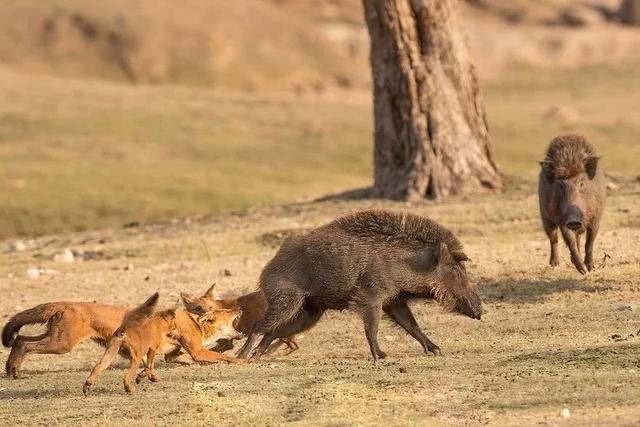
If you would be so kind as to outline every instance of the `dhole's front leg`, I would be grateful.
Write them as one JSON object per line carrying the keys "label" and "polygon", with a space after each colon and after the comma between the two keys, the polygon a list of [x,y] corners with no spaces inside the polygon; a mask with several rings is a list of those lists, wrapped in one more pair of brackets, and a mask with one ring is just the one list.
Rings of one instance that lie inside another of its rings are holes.
{"label": "dhole's front leg", "polygon": [[181,344],[195,362],[207,362],[209,363],[223,361],[231,363],[243,363],[244,361],[227,355],[209,350],[202,347],[202,343],[200,340],[188,339],[182,339]]}
{"label": "dhole's front leg", "polygon": [[96,382],[97,378],[106,368],[110,366],[120,349],[123,339],[120,337],[112,337],[109,342],[108,346],[100,360],[93,369],[89,376],[85,382],[83,388],[83,393],[87,393],[90,389],[92,385]]}

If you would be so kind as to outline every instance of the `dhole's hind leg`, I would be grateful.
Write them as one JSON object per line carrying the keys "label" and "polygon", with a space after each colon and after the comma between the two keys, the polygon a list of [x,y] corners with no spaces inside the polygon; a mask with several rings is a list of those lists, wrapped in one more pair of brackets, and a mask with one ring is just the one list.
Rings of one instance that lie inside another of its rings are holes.
{"label": "dhole's hind leg", "polygon": [[18,379],[20,376],[20,368],[25,356],[25,343],[30,342],[36,342],[45,338],[48,334],[44,334],[37,336],[17,336],[5,365],[6,375],[14,379]]}
{"label": "dhole's hind leg", "polygon": [[31,353],[48,354],[64,354],[69,352],[85,337],[72,338],[73,335],[60,328],[51,328],[51,330],[45,334],[35,337],[18,337],[15,342],[10,355],[6,363],[6,374],[16,379],[20,377],[20,367],[26,356]]}
{"label": "dhole's hind leg", "polygon": [[404,302],[396,302],[382,309],[400,326],[410,335],[420,343],[424,349],[425,353],[430,352],[436,355],[441,355],[441,349],[427,337],[420,328],[408,305]]}
{"label": "dhole's hind leg", "polygon": [[112,337],[103,355],[100,360],[93,369],[89,376],[85,382],[83,388],[83,393],[87,393],[90,389],[92,385],[96,382],[98,376],[108,367],[109,367],[115,358],[119,351],[123,340],[121,337]]}
{"label": "dhole's hind leg", "polygon": [[550,221],[546,220],[543,220],[543,225],[545,232],[549,238],[550,244],[550,257],[549,264],[554,267],[559,264],[558,253],[558,226]]}

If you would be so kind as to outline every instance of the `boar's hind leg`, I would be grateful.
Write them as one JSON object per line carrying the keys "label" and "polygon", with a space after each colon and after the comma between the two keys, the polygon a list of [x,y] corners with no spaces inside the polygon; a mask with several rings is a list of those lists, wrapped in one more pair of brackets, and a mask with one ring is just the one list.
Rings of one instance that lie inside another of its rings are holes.
{"label": "boar's hind leg", "polygon": [[382,312],[382,307],[377,305],[369,305],[360,309],[364,324],[365,334],[369,344],[371,353],[375,363],[378,358],[382,359],[386,358],[386,354],[380,349],[377,337],[379,323]]}
{"label": "boar's hind leg", "polygon": [[571,254],[571,258],[572,262],[576,268],[581,274],[587,274],[587,269],[581,259],[576,240],[575,233],[564,226],[559,228],[561,228],[562,235],[565,242],[569,248]]}
{"label": "boar's hind leg", "polygon": [[543,225],[550,242],[550,257],[549,264],[554,267],[559,264],[558,255],[558,226],[552,222],[547,220],[543,220]]}
{"label": "boar's hind leg", "polygon": [[593,247],[595,239],[599,229],[599,224],[596,222],[587,228],[587,232],[585,248],[585,257],[584,262],[588,270],[591,271],[593,270]]}
{"label": "boar's hind leg", "polygon": [[400,326],[410,335],[420,343],[426,353],[430,352],[436,355],[441,355],[441,349],[427,337],[420,328],[415,319],[410,309],[405,302],[396,302],[383,308],[386,313]]}
{"label": "boar's hind leg", "polygon": [[273,332],[265,334],[262,340],[256,349],[252,357],[257,361],[266,352],[274,339],[279,338],[285,338],[293,336],[310,328],[317,323],[324,313],[324,310],[311,302],[307,301],[297,316],[288,322],[277,327]]}

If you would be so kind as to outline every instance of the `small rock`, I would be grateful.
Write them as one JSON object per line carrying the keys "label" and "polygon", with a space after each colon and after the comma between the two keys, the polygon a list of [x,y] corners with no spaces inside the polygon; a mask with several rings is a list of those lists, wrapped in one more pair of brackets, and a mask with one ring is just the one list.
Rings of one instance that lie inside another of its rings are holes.
{"label": "small rock", "polygon": [[561,22],[569,26],[586,26],[599,24],[605,21],[605,16],[596,10],[588,6],[581,6],[577,5],[568,8],[563,11],[560,16]]}
{"label": "small rock", "polygon": [[25,251],[27,247],[26,246],[25,242],[21,240],[16,240],[9,243],[9,251],[12,252],[20,252]]}
{"label": "small rock", "polygon": [[607,184],[607,189],[610,190],[614,191],[619,189],[619,185],[613,182],[609,181]]}
{"label": "small rock", "polygon": [[405,373],[407,372],[406,368],[402,367],[400,367],[399,370],[400,373]]}
{"label": "small rock", "polygon": [[566,125],[575,124],[580,120],[580,115],[578,111],[574,108],[566,105],[556,106],[552,107],[544,114],[544,118],[550,120],[554,120]]}
{"label": "small rock", "polygon": [[226,267],[223,271],[223,275],[228,277],[231,276],[232,276],[232,272],[228,269]]}
{"label": "small rock", "polygon": [[220,391],[218,391],[217,394],[218,397],[224,397],[227,395],[224,392]]}
{"label": "small rock", "polygon": [[59,274],[59,272],[55,270],[42,267],[31,267],[27,269],[26,274],[28,278],[32,279],[36,279],[42,276],[53,276]]}
{"label": "small rock", "polygon": [[627,303],[622,303],[624,304],[620,304],[615,308],[619,311],[632,311],[633,309],[633,307],[631,305]]}
{"label": "small rock", "polygon": [[66,248],[65,248],[63,252],[54,255],[53,260],[56,262],[68,263],[72,263],[75,261],[75,257],[73,253],[70,249]]}
{"label": "small rock", "polygon": [[128,264],[122,269],[126,271],[132,270],[134,269],[134,265],[130,263],[131,264]]}
{"label": "small rock", "polygon": [[565,406],[561,412],[561,416],[566,419],[570,418],[571,414],[570,415],[570,410]]}

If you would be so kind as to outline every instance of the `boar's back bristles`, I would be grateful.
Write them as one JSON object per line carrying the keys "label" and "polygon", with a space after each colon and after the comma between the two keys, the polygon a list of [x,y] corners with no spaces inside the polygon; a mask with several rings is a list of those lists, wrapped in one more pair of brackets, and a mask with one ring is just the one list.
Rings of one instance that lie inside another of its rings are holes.
{"label": "boar's back bristles", "polygon": [[350,234],[362,239],[384,242],[391,242],[395,244],[405,244],[436,245],[440,243],[445,243],[451,252],[463,252],[463,247],[459,240],[448,230],[429,218],[419,216],[408,213],[399,213],[382,210],[370,210],[355,213],[339,218],[328,224],[327,228]]}

